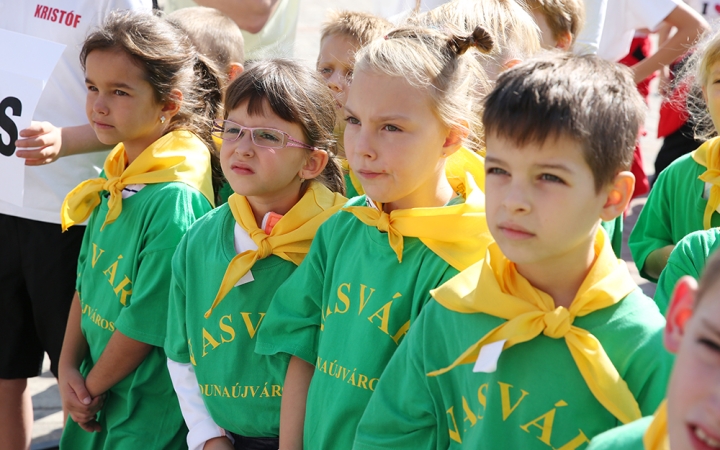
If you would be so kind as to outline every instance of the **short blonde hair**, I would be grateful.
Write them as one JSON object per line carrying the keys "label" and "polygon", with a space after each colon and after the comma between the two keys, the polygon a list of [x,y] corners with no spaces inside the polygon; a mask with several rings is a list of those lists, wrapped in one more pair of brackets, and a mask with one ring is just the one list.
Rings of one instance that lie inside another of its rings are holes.
{"label": "short blonde hair", "polygon": [[382,18],[369,13],[362,12],[341,10],[342,11],[331,11],[321,30],[321,41],[331,35],[341,35],[349,37],[357,42],[361,46],[366,45],[373,40],[382,36],[393,27],[392,23]]}
{"label": "short blonde hair", "polygon": [[485,29],[478,27],[469,35],[450,35],[426,28],[409,26],[394,29],[383,39],[374,40],[356,54],[355,74],[363,71],[406,79],[410,85],[427,91],[431,99],[436,115],[445,126],[463,129],[468,132],[468,139],[463,143],[471,150],[479,151],[484,140],[481,123],[482,99],[489,90],[490,84],[482,67],[473,55],[476,51],[489,52],[493,46],[493,39]]}
{"label": "short blonde hair", "polygon": [[198,51],[216,64],[220,70],[227,72],[231,63],[244,64],[244,40],[241,30],[234,21],[217,9],[199,6],[195,7],[182,8],[171,13],[166,17],[169,21],[186,33]]}
{"label": "short blonde hair", "polygon": [[579,0],[526,0],[528,9],[531,11],[537,9],[546,19],[555,40],[558,40],[565,33],[569,33],[573,41],[584,25],[585,19],[585,15],[584,4]]}
{"label": "short blonde hair", "polygon": [[682,67],[674,83],[677,89],[684,89],[688,91],[686,105],[676,105],[681,109],[686,106],[692,121],[695,139],[703,141],[710,139],[718,135],[718,130],[709,112],[702,90],[704,86],[708,83],[712,67],[715,63],[720,62],[720,22],[711,23],[712,29],[704,33],[690,52],[690,56]]}
{"label": "short blonde hair", "polygon": [[438,30],[451,29],[458,30],[462,33],[470,33],[478,26],[485,28],[493,37],[495,45],[487,57],[479,58],[482,65],[491,76],[502,71],[506,62],[513,59],[523,60],[532,56],[541,49],[540,38],[540,30],[530,15],[521,4],[523,0],[454,0],[425,13],[413,16],[409,19],[409,23]]}

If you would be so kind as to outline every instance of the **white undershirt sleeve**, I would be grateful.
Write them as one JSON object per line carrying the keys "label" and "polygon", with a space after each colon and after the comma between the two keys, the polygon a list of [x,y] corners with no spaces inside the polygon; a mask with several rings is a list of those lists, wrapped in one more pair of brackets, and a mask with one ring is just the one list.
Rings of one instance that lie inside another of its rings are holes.
{"label": "white undershirt sleeve", "polygon": [[213,420],[203,401],[202,396],[192,364],[188,363],[179,363],[168,359],[167,363],[171,379],[180,404],[181,411],[189,431],[187,438],[188,450],[202,450],[206,441],[216,437],[227,436],[231,439],[223,428],[219,427]]}

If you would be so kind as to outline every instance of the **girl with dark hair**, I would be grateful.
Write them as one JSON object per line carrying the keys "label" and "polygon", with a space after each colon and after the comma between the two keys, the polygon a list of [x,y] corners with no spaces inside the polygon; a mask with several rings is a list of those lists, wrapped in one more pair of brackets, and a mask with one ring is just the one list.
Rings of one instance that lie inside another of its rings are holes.
{"label": "girl with dark hair", "polygon": [[294,272],[307,253],[319,226],[345,203],[342,171],[333,155],[336,145],[333,135],[335,117],[333,97],[318,75],[297,63],[285,60],[268,60],[254,64],[230,85],[226,93],[224,120],[215,121],[213,135],[222,140],[220,155],[223,171],[234,192],[225,204],[200,219],[182,239],[174,257],[166,349],[171,377],[189,430],[187,444],[190,449],[278,449],[281,395],[289,357],[255,355],[255,337],[277,288]]}
{"label": "girl with dark hair", "polygon": [[112,12],[101,28],[88,36],[80,53],[87,86],[86,114],[100,142],[116,146],[106,159],[102,176],[83,182],[66,196],[61,213],[63,230],[88,219],[78,263],[77,291],[71,308],[59,366],[59,384],[64,409],[69,416],[60,445],[68,449],[184,449],[186,431],[167,369],[164,345],[172,256],[180,240],[192,223],[211,209],[214,203],[213,162],[217,160],[208,125],[220,109],[220,83],[216,70],[197,54],[187,38],[171,24],[149,13]]}

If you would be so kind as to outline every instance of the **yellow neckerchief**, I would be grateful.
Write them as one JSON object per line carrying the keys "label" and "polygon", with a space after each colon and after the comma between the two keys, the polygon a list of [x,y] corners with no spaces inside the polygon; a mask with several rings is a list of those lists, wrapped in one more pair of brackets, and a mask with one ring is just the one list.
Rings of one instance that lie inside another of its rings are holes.
{"label": "yellow neckerchief", "polygon": [[693,160],[707,169],[707,170],[697,178],[703,181],[712,184],[708,201],[704,212],[703,225],[705,230],[711,229],[711,219],[713,214],[720,205],[720,138],[716,137],[703,143],[699,148],[692,152],[692,156]]}
{"label": "yellow neckerchief", "polygon": [[319,182],[312,182],[303,196],[275,225],[269,235],[257,225],[252,209],[246,198],[234,193],[228,198],[228,203],[235,220],[258,246],[258,250],[247,250],[234,257],[228,266],[217,294],[210,308],[205,314],[205,318],[209,318],[213,310],[241,278],[249,271],[256,261],[274,254],[285,260],[299,265],[307,254],[318,227],[345,204],[347,199],[340,194],[332,192]]}
{"label": "yellow neckerchief", "polygon": [[650,425],[646,431],[643,438],[643,442],[645,450],[670,450],[669,437],[667,427],[667,400],[664,400],[657,409]]}
{"label": "yellow neckerchief", "polygon": [[363,188],[357,177],[351,169],[350,169],[348,161],[345,159],[339,159],[340,163],[343,170],[345,172],[349,175],[352,185],[358,194],[359,195],[364,195],[365,193]]}
{"label": "yellow neckerchief", "polygon": [[446,176],[454,190],[465,197],[465,203],[450,206],[406,209],[385,213],[381,204],[377,204],[377,208],[366,206],[354,206],[343,209],[353,214],[366,225],[376,227],[382,232],[388,233],[389,244],[396,254],[399,262],[402,262],[403,236],[418,238],[432,251],[458,270],[463,270],[484,257],[487,247],[492,240],[487,226],[485,215],[484,193],[477,187],[476,180],[484,181],[484,166],[482,158],[469,150],[462,148],[453,155],[459,155],[446,161]]}
{"label": "yellow neckerchief", "polygon": [[191,132],[180,130],[168,133],[150,145],[129,166],[123,143],[118,144],[110,153],[104,163],[105,178],[99,177],[82,182],[66,196],[61,209],[61,220],[63,232],[74,225],[87,219],[95,208],[101,203],[100,192],[105,191],[109,192],[108,212],[101,229],[115,221],[122,212],[122,191],[127,185],[140,184],[151,184],[177,181],[182,182],[200,191],[214,207],[214,194],[212,184],[210,154],[204,142]]}
{"label": "yellow neckerchief", "polygon": [[626,265],[615,257],[604,231],[599,229],[595,242],[595,260],[569,309],[556,307],[551,297],[535,288],[517,272],[515,265],[502,254],[497,244],[490,245],[486,258],[430,293],[440,304],[453,311],[464,313],[482,313],[508,320],[489,332],[469,348],[448,367],[429,373],[428,377],[440,375],[462,364],[474,363],[478,357],[480,349],[485,345],[505,339],[504,349],[533,339],[542,333],[554,339],[564,338],[572,356],[583,378],[596,399],[611,413],[624,424],[640,418],[641,413],[637,402],[604,350],[600,342],[590,333],[573,325],[574,319],[616,304],[637,288],[629,274]]}

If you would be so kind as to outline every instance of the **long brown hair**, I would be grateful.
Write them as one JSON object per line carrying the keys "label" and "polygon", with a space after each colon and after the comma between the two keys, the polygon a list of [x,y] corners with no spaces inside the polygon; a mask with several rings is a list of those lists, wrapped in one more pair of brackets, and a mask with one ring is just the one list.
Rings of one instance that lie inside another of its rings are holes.
{"label": "long brown hair", "polygon": [[167,132],[183,129],[193,132],[205,143],[210,153],[213,175],[213,186],[216,193],[222,185],[223,179],[218,157],[211,135],[211,121],[219,115],[222,98],[220,73],[211,62],[197,52],[189,39],[180,29],[161,18],[148,12],[128,11],[114,11],[108,15],[102,26],[86,38],[80,56],[80,61],[84,70],[88,54],[96,50],[118,50],[124,52],[144,71],[146,79],[153,88],[156,102],[163,103],[170,100],[172,90],[176,89],[182,92],[183,96],[179,111],[170,121]]}

